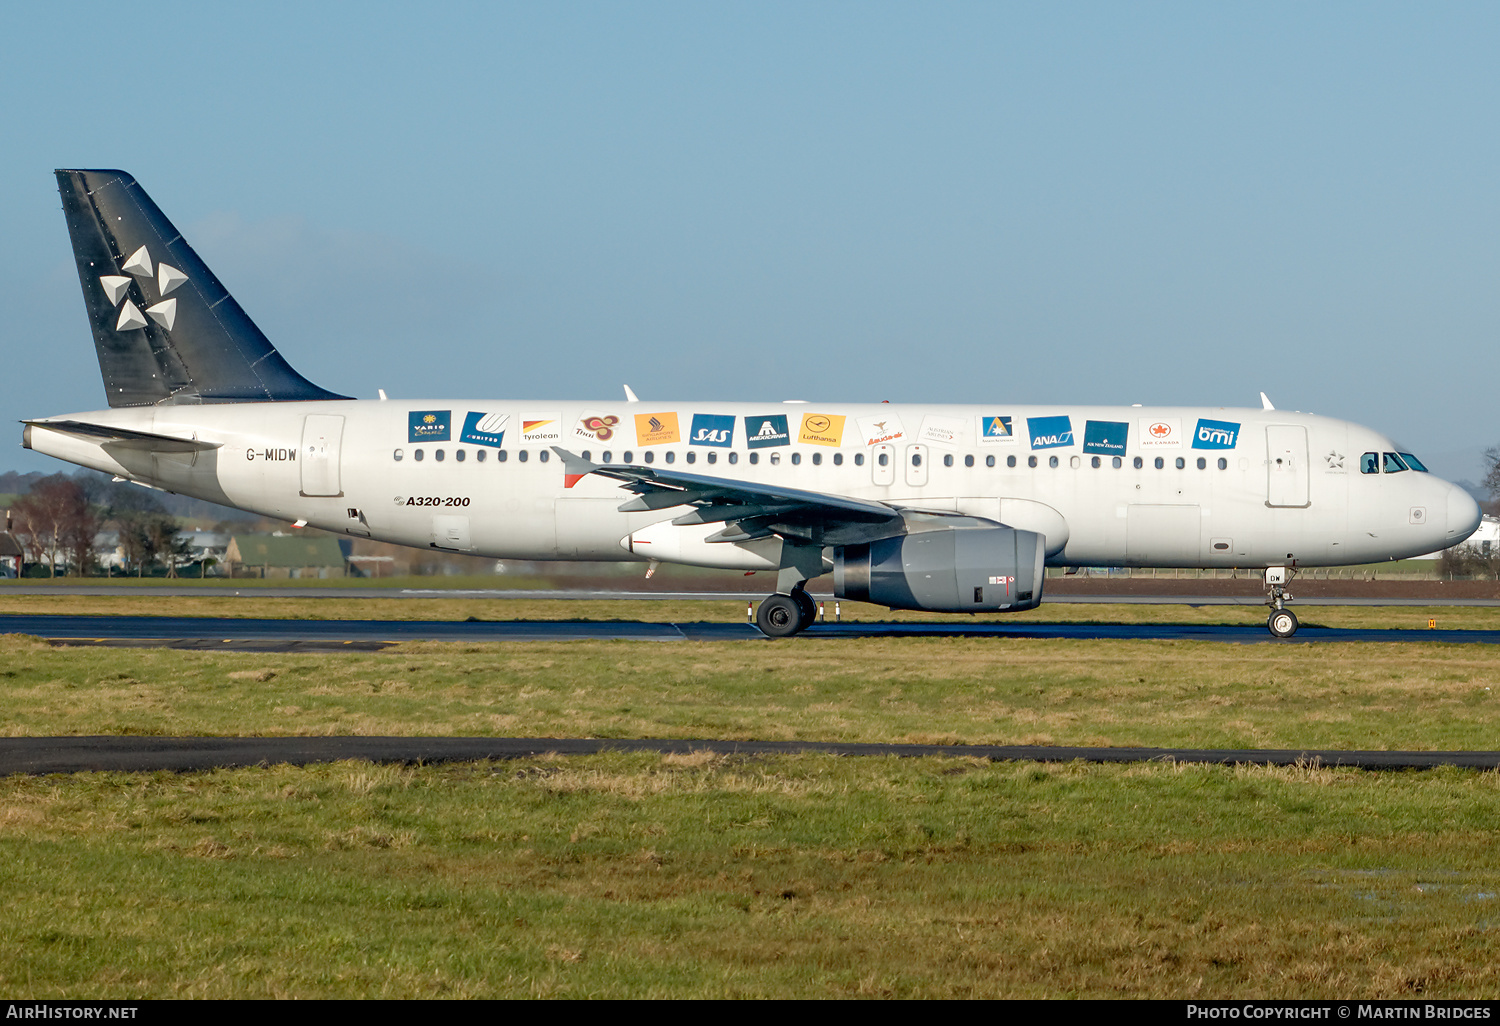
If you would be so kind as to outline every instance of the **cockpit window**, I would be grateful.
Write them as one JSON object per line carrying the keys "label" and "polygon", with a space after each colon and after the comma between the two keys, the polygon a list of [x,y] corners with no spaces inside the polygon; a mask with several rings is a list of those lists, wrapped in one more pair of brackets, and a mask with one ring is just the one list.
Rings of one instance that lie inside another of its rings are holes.
{"label": "cockpit window", "polygon": [[1360,462],[1360,472],[1363,474],[1379,474],[1379,458],[1377,453],[1373,452],[1367,452],[1362,455]]}
{"label": "cockpit window", "polygon": [[1396,453],[1390,452],[1383,453],[1384,461],[1384,473],[1396,473],[1404,471],[1408,469],[1406,465]]}
{"label": "cockpit window", "polygon": [[1401,457],[1410,469],[1421,472],[1429,472],[1427,468],[1413,455],[1409,453],[1400,453]]}

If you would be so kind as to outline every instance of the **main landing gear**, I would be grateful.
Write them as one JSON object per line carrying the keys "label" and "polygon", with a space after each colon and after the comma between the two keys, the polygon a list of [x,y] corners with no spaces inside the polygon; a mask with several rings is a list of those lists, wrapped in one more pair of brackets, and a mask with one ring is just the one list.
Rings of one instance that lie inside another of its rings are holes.
{"label": "main landing gear", "polygon": [[1294,597],[1284,588],[1296,571],[1294,567],[1275,566],[1265,569],[1265,584],[1269,592],[1268,605],[1272,608],[1267,623],[1270,633],[1277,638],[1290,638],[1296,633],[1299,623],[1295,614],[1284,606],[1285,601],[1289,601]]}
{"label": "main landing gear", "polygon": [[799,584],[790,594],[774,594],[763,600],[757,612],[756,619],[757,626],[769,637],[787,637],[802,632],[816,620],[816,604]]}

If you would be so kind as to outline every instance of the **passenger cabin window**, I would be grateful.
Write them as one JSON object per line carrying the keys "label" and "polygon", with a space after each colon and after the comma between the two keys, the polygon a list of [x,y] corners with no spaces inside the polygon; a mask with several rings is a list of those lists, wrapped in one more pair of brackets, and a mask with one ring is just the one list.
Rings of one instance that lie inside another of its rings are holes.
{"label": "passenger cabin window", "polygon": [[675,452],[669,450],[665,455],[665,461],[667,464],[671,464],[675,462]]}
{"label": "passenger cabin window", "polygon": [[402,461],[404,455],[402,449],[399,448],[394,450],[393,457],[394,461]]}
{"label": "passenger cabin window", "polygon": [[1219,458],[1217,461],[1218,470],[1227,470],[1228,462],[1226,458]]}
{"label": "passenger cabin window", "polygon": [[706,454],[706,462],[710,464],[716,464],[717,460],[717,453],[711,452]]}
{"label": "passenger cabin window", "polygon": [[1360,472],[1363,474],[1379,474],[1379,469],[1378,454],[1374,452],[1366,452],[1361,456],[1360,465]]}
{"label": "passenger cabin window", "polygon": [[486,460],[487,454],[486,450],[482,449],[477,449],[475,458],[477,462],[483,462]]}
{"label": "passenger cabin window", "polygon": [[1175,461],[1175,465],[1176,469],[1184,469],[1186,465],[1186,461],[1184,457],[1178,457]]}
{"label": "passenger cabin window", "polygon": [[414,450],[413,456],[415,461],[423,461],[424,457],[424,450],[419,448]]}
{"label": "passenger cabin window", "polygon": [[[730,451],[727,457],[728,462],[732,465],[738,463],[738,453]],[[649,452],[648,454],[648,461],[649,459]]]}
{"label": "passenger cabin window", "polygon": [[1138,470],[1143,468],[1144,462],[1142,457],[1137,456],[1133,460],[1133,467]]}
{"label": "passenger cabin window", "polygon": [[964,462],[966,468],[972,468],[975,464],[974,455],[966,455]]}
{"label": "passenger cabin window", "polygon": [[645,463],[650,464],[654,462],[654,452],[648,449],[643,455]]}
{"label": "passenger cabin window", "polygon": [[442,449],[437,449],[434,453],[435,460],[440,462],[445,460],[445,451]]}
{"label": "passenger cabin window", "polygon": [[856,453],[854,458],[855,466],[864,466],[865,457],[863,453]]}
{"label": "passenger cabin window", "polygon": [[914,468],[920,466],[922,462],[922,458],[920,454],[913,454],[911,458],[911,464]]}
{"label": "passenger cabin window", "polygon": [[[518,460],[521,462],[527,462],[530,451],[523,449],[518,451]],[[608,452],[605,455],[606,463],[608,460]]]}
{"label": "passenger cabin window", "polygon": [[1165,461],[1163,457],[1156,457],[1154,461],[1154,467],[1159,470],[1164,468],[1165,464]]}
{"label": "passenger cabin window", "polygon": [[1055,456],[1051,456],[1049,459],[1049,467],[1056,469],[1059,465],[1059,457]]}
{"label": "passenger cabin window", "polygon": [[612,462],[612,452],[607,450],[602,453],[602,462],[607,464]]}
{"label": "passenger cabin window", "polygon": [[1113,469],[1121,469],[1123,465],[1123,457],[1112,457],[1112,465]]}
{"label": "passenger cabin window", "polygon": [[685,455],[685,461],[690,464],[696,463],[696,453],[690,450]]}
{"label": "passenger cabin window", "polygon": [[759,464],[759,453],[755,452],[751,452],[749,455],[749,462],[753,465]]}
{"label": "passenger cabin window", "polygon": [[794,465],[800,465],[801,461],[801,453],[795,452],[791,454],[791,463]]}
{"label": "passenger cabin window", "polygon": [[950,454],[945,454],[943,460],[943,465],[946,467],[952,467],[954,464],[953,456]]}
{"label": "passenger cabin window", "polygon": [[548,462],[550,455],[549,451],[545,449],[539,451],[539,460],[542,462]]}
{"label": "passenger cabin window", "polygon": [[1206,469],[1207,465],[1206,457],[1199,457],[1196,461],[1197,469],[1202,470]]}
{"label": "passenger cabin window", "polygon": [[499,462],[506,462],[508,458],[508,452],[502,449],[497,452],[497,458]]}
{"label": "passenger cabin window", "polygon": [[841,466],[843,462],[843,457],[842,453],[835,453],[833,456],[833,464],[836,466]]}
{"label": "passenger cabin window", "polygon": [[772,465],[779,465],[780,461],[780,454],[774,452],[769,455],[769,463]]}
{"label": "passenger cabin window", "polygon": [[1028,457],[1028,468],[1036,468],[1038,465],[1038,460],[1035,455]]}
{"label": "passenger cabin window", "polygon": [[813,465],[821,465],[822,461],[822,454],[815,452],[812,456],[812,461]]}
{"label": "passenger cabin window", "polygon": [[1091,467],[1094,469],[1099,469],[1101,466],[1101,460],[1099,456],[1094,456],[1091,460]]}
{"label": "passenger cabin window", "polygon": [[1383,454],[1384,460],[1384,472],[1388,474],[1401,472],[1408,469],[1406,465],[1401,459],[1399,455],[1393,452],[1386,452]]}
{"label": "passenger cabin window", "polygon": [[883,452],[878,455],[877,461],[880,466],[884,466],[888,465],[889,459],[889,455]]}
{"label": "passenger cabin window", "polygon": [[623,454],[622,458],[623,462],[627,463],[631,463],[633,460],[633,453],[627,450]]}
{"label": "passenger cabin window", "polygon": [[987,468],[993,468],[996,464],[996,459],[992,454],[986,457],[985,464]]}
{"label": "passenger cabin window", "polygon": [[1013,455],[1007,457],[1007,467],[1012,468],[1016,467],[1017,463],[1017,458]]}
{"label": "passenger cabin window", "polygon": [[455,460],[459,462],[465,461],[466,457],[466,450],[460,449],[455,451]]}

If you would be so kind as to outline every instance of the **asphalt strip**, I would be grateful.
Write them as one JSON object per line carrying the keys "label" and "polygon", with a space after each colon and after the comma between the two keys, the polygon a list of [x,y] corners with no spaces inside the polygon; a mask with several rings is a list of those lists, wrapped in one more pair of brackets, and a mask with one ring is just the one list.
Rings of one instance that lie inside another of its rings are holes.
{"label": "asphalt strip", "polygon": [[865,757],[924,757],[971,758],[1006,761],[1121,763],[1155,762],[1236,765],[1335,767],[1380,770],[1428,769],[1444,766],[1486,770],[1500,768],[1500,752],[1292,750],[1227,750],[1021,746],[972,746],[653,739],[582,739],[453,737],[231,737],[74,736],[0,738],[0,775],[71,773],[96,771],[185,772],[282,764],[303,765],[346,760],[393,764],[422,764],[529,758],[545,755],[586,755],[610,752],[701,753],[747,756],[810,753]]}

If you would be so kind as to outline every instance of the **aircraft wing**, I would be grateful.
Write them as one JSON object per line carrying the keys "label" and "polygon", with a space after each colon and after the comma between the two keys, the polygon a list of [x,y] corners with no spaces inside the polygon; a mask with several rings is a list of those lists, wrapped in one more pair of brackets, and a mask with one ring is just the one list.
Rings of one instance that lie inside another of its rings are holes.
{"label": "aircraft wing", "polygon": [[565,486],[570,487],[588,473],[615,479],[637,496],[620,505],[620,512],[637,512],[691,505],[694,509],[671,520],[676,526],[723,523],[726,528],[706,540],[718,542],[738,542],[771,535],[789,536],[817,544],[850,544],[903,534],[912,518],[976,519],[947,511],[929,511],[859,498],[707,476],[652,466],[595,464],[555,445],[552,450],[565,462]]}

